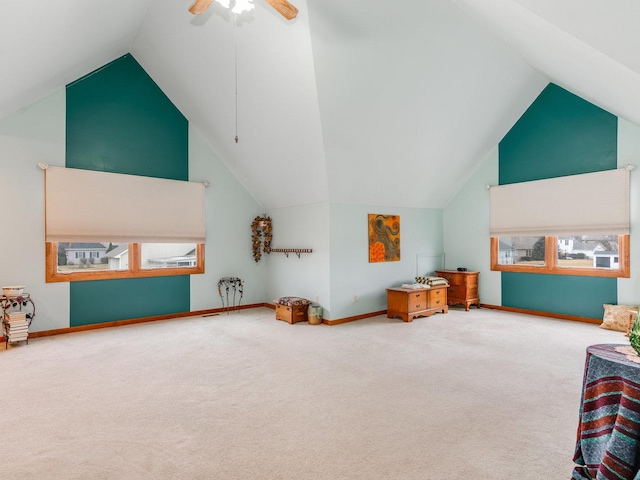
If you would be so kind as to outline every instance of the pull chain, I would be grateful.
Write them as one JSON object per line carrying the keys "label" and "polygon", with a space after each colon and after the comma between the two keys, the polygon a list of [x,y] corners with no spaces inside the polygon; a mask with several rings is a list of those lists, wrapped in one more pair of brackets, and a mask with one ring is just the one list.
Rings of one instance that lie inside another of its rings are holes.
{"label": "pull chain", "polygon": [[234,32],[235,54],[235,143],[238,144],[238,62],[237,27],[237,14],[234,13]]}

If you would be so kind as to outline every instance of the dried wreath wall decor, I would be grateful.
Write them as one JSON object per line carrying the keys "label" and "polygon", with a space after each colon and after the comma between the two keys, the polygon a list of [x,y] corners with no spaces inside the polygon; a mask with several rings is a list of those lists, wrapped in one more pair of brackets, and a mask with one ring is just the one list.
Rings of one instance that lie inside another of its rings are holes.
{"label": "dried wreath wall decor", "polygon": [[[252,223],[251,227],[252,231],[252,247],[254,259],[257,262],[261,261],[262,251],[267,254],[271,253],[272,230],[272,219],[265,215],[263,216],[257,216]],[[261,237],[264,237],[264,243],[262,247]]]}

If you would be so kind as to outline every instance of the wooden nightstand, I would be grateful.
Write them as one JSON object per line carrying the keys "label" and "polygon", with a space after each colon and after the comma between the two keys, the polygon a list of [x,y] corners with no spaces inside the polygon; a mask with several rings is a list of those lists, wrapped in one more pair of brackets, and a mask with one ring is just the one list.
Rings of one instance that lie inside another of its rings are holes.
{"label": "wooden nightstand", "polygon": [[436,270],[436,275],[444,278],[449,282],[450,286],[448,294],[448,305],[463,304],[468,312],[470,305],[474,304],[479,308],[480,303],[479,299],[478,284],[478,278],[479,272],[475,271],[465,271],[461,272],[456,270]]}

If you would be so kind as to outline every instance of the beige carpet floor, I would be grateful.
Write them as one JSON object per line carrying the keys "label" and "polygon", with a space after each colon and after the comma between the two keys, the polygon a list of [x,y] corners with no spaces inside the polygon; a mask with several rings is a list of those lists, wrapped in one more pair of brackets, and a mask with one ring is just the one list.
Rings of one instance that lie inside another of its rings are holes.
{"label": "beige carpet floor", "polygon": [[383,316],[331,327],[276,322],[273,311],[266,308],[210,317],[197,317],[33,339],[0,351],[1,479],[284,479],[361,480],[384,479],[570,479],[586,346],[597,343],[629,343],[621,333],[602,330],[593,325],[487,310],[455,310],[406,323]]}

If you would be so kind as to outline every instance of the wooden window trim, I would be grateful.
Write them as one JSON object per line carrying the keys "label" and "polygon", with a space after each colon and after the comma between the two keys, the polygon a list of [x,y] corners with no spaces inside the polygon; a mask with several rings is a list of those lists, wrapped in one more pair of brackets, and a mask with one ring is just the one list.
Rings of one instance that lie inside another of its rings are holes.
{"label": "wooden window trim", "polygon": [[537,266],[513,265],[501,265],[498,263],[499,257],[499,237],[491,237],[491,260],[490,267],[492,271],[499,271],[529,273],[563,275],[620,278],[630,278],[630,235],[619,235],[618,241],[619,257],[619,264],[621,266],[617,269],[581,268],[561,267],[557,265],[557,237],[545,237],[545,265]]}
{"label": "wooden window trim", "polygon": [[53,242],[46,242],[46,283],[116,279],[131,278],[138,278],[200,274],[205,273],[204,244],[196,244],[196,255],[197,261],[196,266],[190,267],[143,269],[141,267],[140,255],[141,246],[138,242],[129,244],[129,268],[126,270],[104,270],[88,272],[84,272],[62,273],[58,272],[57,257],[57,243]]}

